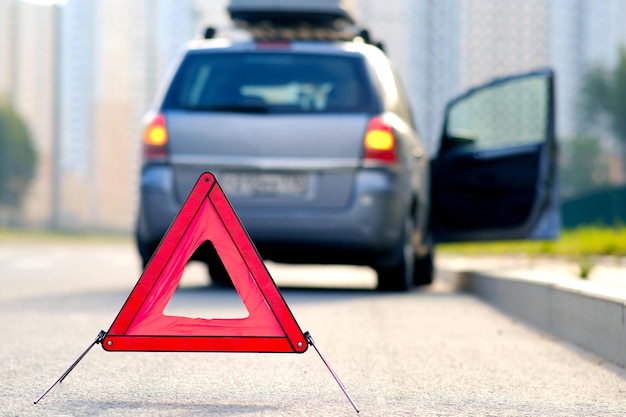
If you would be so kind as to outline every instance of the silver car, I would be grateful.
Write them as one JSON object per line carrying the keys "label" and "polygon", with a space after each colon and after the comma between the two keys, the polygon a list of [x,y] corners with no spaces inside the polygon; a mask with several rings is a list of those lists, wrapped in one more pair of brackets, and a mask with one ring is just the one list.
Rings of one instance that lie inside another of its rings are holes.
{"label": "silver car", "polygon": [[[554,164],[556,149],[553,125],[552,71],[546,70],[498,81],[486,87],[473,90],[450,105],[439,152],[431,161],[416,129],[400,78],[382,49],[361,41],[308,41],[208,39],[192,41],[186,47],[146,117],[140,204],[136,232],[137,246],[145,266],[201,173],[209,170],[215,175],[262,257],[278,262],[368,265],[377,271],[379,290],[401,291],[432,282],[435,241],[553,237],[558,229]],[[231,282],[209,241],[194,254],[194,259],[206,262],[213,282]]]}

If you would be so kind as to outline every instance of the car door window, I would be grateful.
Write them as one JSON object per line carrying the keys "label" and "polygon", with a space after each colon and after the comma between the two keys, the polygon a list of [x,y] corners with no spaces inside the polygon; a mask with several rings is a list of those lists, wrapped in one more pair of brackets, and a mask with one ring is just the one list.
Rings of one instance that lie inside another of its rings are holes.
{"label": "car door window", "polygon": [[546,120],[549,95],[546,93],[548,86],[545,78],[521,79],[485,90],[479,91],[452,107],[448,116],[446,137],[459,143],[473,146],[476,150],[528,145],[543,142],[546,134]]}

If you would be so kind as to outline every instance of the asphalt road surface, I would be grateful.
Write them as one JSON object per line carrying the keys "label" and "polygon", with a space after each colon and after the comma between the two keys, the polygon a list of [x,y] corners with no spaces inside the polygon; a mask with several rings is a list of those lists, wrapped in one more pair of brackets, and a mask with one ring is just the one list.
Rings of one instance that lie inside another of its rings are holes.
{"label": "asphalt road surface", "polygon": [[[20,243],[0,241],[0,416],[346,416],[357,415],[313,348],[302,354],[186,353],[106,352],[96,345],[61,385],[53,389],[38,405],[32,404],[92,342],[100,330],[107,330],[139,277],[139,261],[129,243]],[[435,285],[405,294],[380,294],[373,291],[374,277],[369,268],[286,266],[267,264],[302,330],[311,332],[316,344],[343,382],[363,416],[626,416],[626,370],[509,318],[467,294],[457,293],[443,283],[441,270]],[[165,313],[210,318],[244,317],[247,311],[234,291],[207,285],[206,271],[199,265],[190,265]]]}

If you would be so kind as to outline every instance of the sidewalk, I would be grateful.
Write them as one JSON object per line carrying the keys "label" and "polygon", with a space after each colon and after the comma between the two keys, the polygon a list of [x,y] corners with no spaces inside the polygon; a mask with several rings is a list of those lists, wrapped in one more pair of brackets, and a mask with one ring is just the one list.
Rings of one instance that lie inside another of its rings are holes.
{"label": "sidewalk", "polygon": [[524,320],[530,324],[596,353],[622,366],[626,366],[626,259],[606,258],[595,260],[588,279],[579,279],[580,267],[576,262],[553,258],[502,257],[488,256],[467,256],[447,254],[438,254],[436,264],[439,269],[455,272],[456,280],[453,284],[460,288],[471,292],[503,311]]}

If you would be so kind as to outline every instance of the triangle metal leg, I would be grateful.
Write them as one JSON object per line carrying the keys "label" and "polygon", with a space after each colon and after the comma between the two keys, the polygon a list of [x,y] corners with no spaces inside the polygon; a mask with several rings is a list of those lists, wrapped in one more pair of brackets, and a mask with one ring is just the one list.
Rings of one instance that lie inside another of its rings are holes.
{"label": "triangle metal leg", "polygon": [[100,331],[100,332],[94,341],[90,345],[73,363],[43,394],[36,400],[35,399],[34,404],[38,404],[55,386],[63,381],[76,366],[86,355],[91,349],[95,345],[102,342],[102,341],[106,335],[106,331]]}
{"label": "triangle metal leg", "polygon": [[308,342],[315,350],[333,377],[336,381],[346,397],[357,413],[359,413],[359,410],[354,402],[348,393],[344,385],[328,363],[323,356],[315,344],[314,340],[309,332],[305,332],[304,335]]}

